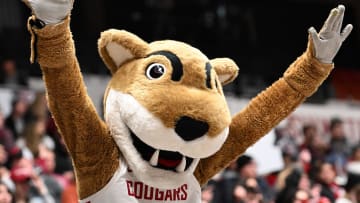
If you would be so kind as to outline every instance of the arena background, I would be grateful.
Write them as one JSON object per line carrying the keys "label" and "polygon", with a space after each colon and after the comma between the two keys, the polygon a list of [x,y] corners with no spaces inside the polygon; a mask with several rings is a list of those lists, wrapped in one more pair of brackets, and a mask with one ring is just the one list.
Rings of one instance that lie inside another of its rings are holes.
{"label": "arena background", "polygon": [[[209,58],[220,57],[229,57],[235,60],[240,68],[239,76],[234,82],[224,88],[231,111],[235,113],[247,104],[249,100],[281,76],[291,62],[295,60],[306,48],[308,36],[307,29],[312,25],[319,31],[330,10],[341,3],[346,6],[344,24],[353,23],[354,30],[345,42],[335,60],[335,69],[317,92],[302,105],[287,119],[281,123],[278,128],[286,126],[291,122],[300,123],[314,123],[318,128],[321,134],[328,135],[330,119],[335,117],[343,119],[346,135],[352,143],[358,143],[360,139],[360,7],[360,1],[356,0],[287,0],[272,1],[207,0],[190,1],[178,0],[141,0],[125,1],[105,0],[101,1],[89,0],[75,0],[71,25],[76,47],[77,54],[89,93],[95,104],[100,115],[102,115],[102,96],[110,75],[97,53],[97,42],[100,32],[110,28],[123,29],[133,32],[148,42],[163,39],[172,39],[186,42],[202,50]],[[29,101],[33,100],[35,92],[44,90],[41,74],[38,64],[30,64],[28,59],[30,55],[29,42],[30,38],[26,28],[26,22],[30,12],[19,0],[0,0],[0,61],[11,59],[16,60],[16,68],[27,76],[29,86],[24,90],[23,86],[13,87],[0,86],[0,107],[5,116],[10,114],[12,101],[19,90],[27,92]],[[265,164],[258,158],[260,175],[279,169],[284,165],[275,161],[261,168]],[[280,158],[275,160],[274,156],[280,156],[279,152],[265,152],[263,147],[258,148],[254,146],[249,153],[253,155],[262,154],[273,156],[273,160],[281,162]],[[267,144],[272,145],[273,139],[267,139]]]}
{"label": "arena background", "polygon": [[[89,90],[100,111],[101,105],[102,90],[110,75],[97,53],[97,40],[101,31],[111,28],[124,29],[135,33],[147,41],[152,41],[162,39],[173,39],[187,42],[203,51],[209,58],[226,56],[234,59],[240,68],[240,74],[235,82],[225,87],[227,94],[237,98],[248,99],[252,97],[281,76],[290,63],[305,50],[307,42],[307,29],[312,26],[319,30],[330,9],[341,3],[346,6],[346,13],[344,23],[352,23],[355,28],[350,36],[345,42],[335,60],[336,68],[314,96],[307,100],[307,103],[318,103],[323,104],[332,99],[339,99],[348,103],[356,108],[360,99],[360,62],[359,58],[360,50],[360,2],[355,0],[339,1],[323,0],[253,1],[221,0],[206,0],[192,1],[170,0],[135,0],[122,3],[113,0],[101,1],[76,1],[73,9],[71,26],[82,71],[90,81],[101,81],[101,85],[94,85],[90,82]],[[29,35],[26,29],[26,21],[30,11],[21,1],[9,0],[0,0],[0,59],[14,58],[17,63],[17,68],[27,73],[30,78],[32,88],[41,89],[41,74],[38,64],[29,64]],[[3,106],[5,112],[9,111]]]}

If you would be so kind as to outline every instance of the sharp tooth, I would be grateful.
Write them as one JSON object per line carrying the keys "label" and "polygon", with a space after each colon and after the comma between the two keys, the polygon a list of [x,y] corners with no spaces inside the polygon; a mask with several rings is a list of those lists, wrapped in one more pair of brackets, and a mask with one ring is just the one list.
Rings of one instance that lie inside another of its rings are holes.
{"label": "sharp tooth", "polygon": [[179,172],[184,172],[186,165],[186,159],[184,155],[181,162],[176,168],[176,171]]}
{"label": "sharp tooth", "polygon": [[151,161],[149,161],[152,166],[157,166],[158,162],[158,159],[160,150],[158,149],[157,149],[152,156],[150,160]]}

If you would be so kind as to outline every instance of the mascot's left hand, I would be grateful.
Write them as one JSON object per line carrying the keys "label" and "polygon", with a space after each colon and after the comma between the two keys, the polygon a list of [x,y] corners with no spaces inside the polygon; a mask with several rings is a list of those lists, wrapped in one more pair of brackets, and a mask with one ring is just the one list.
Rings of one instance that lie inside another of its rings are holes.
{"label": "mascot's left hand", "polygon": [[23,0],[24,3],[28,5],[31,9],[36,18],[42,21],[47,25],[52,24],[57,24],[63,21],[67,15],[69,15],[73,7],[74,0]]}
{"label": "mascot's left hand", "polygon": [[343,41],[347,38],[352,30],[353,26],[349,24],[344,28],[342,32],[341,31],[344,15],[345,7],[342,5],[340,5],[336,8],[332,9],[327,19],[319,33],[316,32],[315,28],[311,27],[309,30],[310,35],[313,41],[315,52],[315,56],[320,62],[329,64],[333,63],[333,60],[339,50],[341,46]]}

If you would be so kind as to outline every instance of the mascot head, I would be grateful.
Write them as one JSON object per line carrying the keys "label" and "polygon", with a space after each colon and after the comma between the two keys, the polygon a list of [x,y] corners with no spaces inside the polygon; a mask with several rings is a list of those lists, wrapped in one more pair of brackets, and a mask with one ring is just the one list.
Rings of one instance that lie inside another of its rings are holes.
{"label": "mascot head", "polygon": [[178,186],[179,182],[193,173],[200,159],[210,156],[219,150],[227,137],[231,118],[222,89],[222,85],[229,83],[237,76],[238,68],[232,60],[225,58],[209,59],[197,49],[181,42],[167,40],[148,43],[129,32],[111,29],[102,33],[98,43],[100,55],[112,74],[104,99],[105,109],[105,119],[112,135],[119,148],[126,163],[137,177],[149,185],[160,187],[173,187]]}

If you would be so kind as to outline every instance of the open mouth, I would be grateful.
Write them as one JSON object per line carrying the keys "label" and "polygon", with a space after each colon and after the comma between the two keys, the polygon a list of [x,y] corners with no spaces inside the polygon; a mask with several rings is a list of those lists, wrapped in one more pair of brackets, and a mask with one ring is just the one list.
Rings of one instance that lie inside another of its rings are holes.
{"label": "open mouth", "polygon": [[193,161],[195,159],[187,157],[177,152],[155,149],[141,141],[134,133],[130,130],[133,143],[138,152],[140,153],[143,159],[149,162],[151,166],[162,169],[169,170],[176,172],[183,172],[187,170]]}

